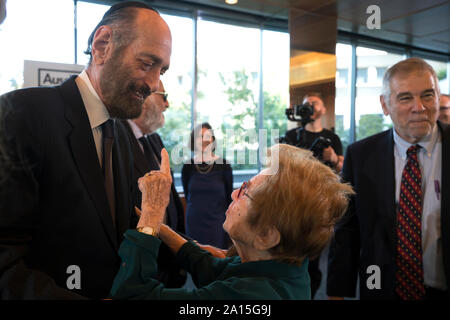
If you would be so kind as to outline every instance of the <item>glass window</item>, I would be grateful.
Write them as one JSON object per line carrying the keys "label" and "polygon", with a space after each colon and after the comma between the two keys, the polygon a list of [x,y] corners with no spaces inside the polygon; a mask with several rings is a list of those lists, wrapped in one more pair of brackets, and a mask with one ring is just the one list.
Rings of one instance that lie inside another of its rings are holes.
{"label": "glass window", "polygon": [[376,67],[377,77],[377,81],[382,83],[382,81],[384,74],[387,70],[387,67]]}
{"label": "glass window", "polygon": [[261,128],[267,130],[267,147],[273,144],[274,138],[279,138],[273,136],[271,130],[278,130],[278,134],[283,136],[287,130],[287,118],[284,111],[289,107],[289,75],[290,53],[290,38],[288,33],[269,31],[265,30],[263,33],[263,63],[262,67],[263,81],[263,123]]}
{"label": "glass window", "polygon": [[74,63],[74,11],[73,0],[42,0],[38,1],[22,0],[7,1],[7,18],[0,27],[0,42],[2,46],[0,53],[0,94],[23,87],[23,76],[24,60],[32,60],[63,63]]}
{"label": "glass window", "polygon": [[361,84],[369,82],[368,81],[368,68],[358,68],[357,73],[357,84]]}
{"label": "glass window", "polygon": [[350,141],[351,104],[351,97],[350,82],[352,58],[352,49],[351,45],[339,43],[336,44],[336,65],[337,69],[336,82],[335,113],[335,132],[340,137],[344,150],[344,152]]}
{"label": "glass window", "polygon": [[101,20],[103,16],[110,6],[93,3],[78,1],[77,4],[77,64],[83,65],[87,65],[89,59],[89,55],[83,54],[87,47],[88,40],[90,35],[96,26]]}
{"label": "glass window", "polygon": [[383,113],[379,98],[382,88],[382,79],[383,75],[379,75],[381,70],[385,70],[391,66],[404,58],[404,56],[399,54],[390,53],[386,51],[372,49],[358,46],[356,49],[357,61],[357,78],[360,78],[360,72],[365,81],[357,82],[356,87],[355,113],[356,129],[356,140],[359,140],[392,127],[392,123],[389,117],[385,117]]}
{"label": "glass window", "polygon": [[447,68],[448,63],[446,62],[427,59],[424,59],[427,63],[431,65],[435,71],[437,75],[439,83],[439,85],[441,93],[444,93],[449,94],[449,83],[448,66]]}
{"label": "glass window", "polygon": [[216,154],[228,160],[232,165],[233,169],[258,169],[257,150],[258,146],[257,133],[257,114],[259,99],[260,40],[260,29],[223,24],[204,20],[198,20],[198,69],[197,102],[195,119],[196,123],[209,122],[215,132],[217,143]]}
{"label": "glass window", "polygon": [[169,107],[165,112],[165,125],[157,131],[161,136],[165,146],[169,153],[171,161],[171,167],[175,174],[176,185],[182,185],[178,178],[183,164],[183,156],[190,156],[186,149],[188,144],[191,128],[191,118],[193,57],[193,20],[189,18],[179,17],[170,15],[162,14],[163,19],[167,22],[172,34],[172,50],[170,68],[161,78],[168,96]]}
{"label": "glass window", "polygon": [[349,79],[348,80],[349,75],[348,74],[349,70],[347,69],[337,69],[336,82],[340,83],[338,84],[343,84],[343,85],[347,84]]}

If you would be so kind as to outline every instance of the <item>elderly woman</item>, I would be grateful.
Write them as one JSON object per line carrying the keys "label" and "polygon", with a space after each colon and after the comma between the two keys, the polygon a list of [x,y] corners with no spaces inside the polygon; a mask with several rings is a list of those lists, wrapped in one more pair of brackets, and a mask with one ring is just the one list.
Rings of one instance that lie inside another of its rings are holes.
{"label": "elderly woman", "polygon": [[[330,169],[313,158],[309,151],[286,145],[278,145],[271,148],[272,153],[278,152],[278,170],[274,173],[266,169],[232,193],[233,201],[227,211],[224,226],[238,252],[238,257],[216,258],[191,241],[187,241],[161,222],[168,202],[171,178],[167,151],[163,150],[161,170],[151,172],[139,180],[139,186],[143,194],[142,210],[137,230],[128,230],[119,251],[123,262],[113,284],[111,294],[113,298],[126,299],[310,299],[310,281],[308,273],[308,257],[315,257],[328,242],[333,232],[334,224],[343,214],[347,206],[349,195],[353,193],[349,186],[341,183],[339,177]],[[157,271],[156,259],[161,241],[165,242],[176,255],[182,266],[192,274],[197,290],[176,289],[167,289],[154,278]]]}

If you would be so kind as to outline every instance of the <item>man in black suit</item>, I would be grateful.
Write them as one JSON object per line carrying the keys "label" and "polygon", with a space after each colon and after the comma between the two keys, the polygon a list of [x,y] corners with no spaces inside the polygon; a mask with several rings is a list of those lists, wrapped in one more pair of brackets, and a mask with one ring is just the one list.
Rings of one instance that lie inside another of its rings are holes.
{"label": "man in black suit", "polygon": [[[134,157],[134,176],[135,188],[138,190],[137,183],[138,179],[151,170],[160,170],[161,156],[161,151],[164,147],[161,137],[155,131],[163,126],[165,121],[163,113],[170,106],[164,88],[163,84],[160,80],[158,91],[151,94],[144,103],[142,112],[138,118],[131,120],[122,120],[131,141],[132,150]],[[172,288],[181,287],[184,283],[186,279],[186,274],[178,265],[174,256],[166,245],[162,245],[159,251],[158,260],[159,269],[158,278],[167,287]],[[185,228],[184,209],[174,184],[173,173],[170,197],[170,201],[166,211],[165,219],[164,223],[171,227],[174,231],[185,233]],[[140,208],[142,199],[141,192],[135,193],[135,205]]]}
{"label": "man in black suit", "polygon": [[0,296],[5,299],[40,299],[103,298],[107,297],[121,260],[117,253],[124,231],[136,223],[133,198],[133,161],[128,136],[122,124],[114,119],[136,118],[140,113],[145,99],[158,88],[159,78],[170,66],[171,36],[168,26],[155,10],[140,2],[123,2],[110,8],[92,34],[88,42],[88,51],[92,57],[86,70],[57,87],[24,89],[11,92],[1,97],[2,134],[15,163],[22,168],[12,171],[0,199]]}
{"label": "man in black suit", "polygon": [[450,277],[450,127],[437,121],[439,106],[439,89],[436,73],[423,59],[411,58],[400,62],[388,69],[383,80],[383,92],[380,98],[384,114],[389,115],[392,120],[394,128],[359,141],[348,147],[343,168],[343,179],[352,184],[356,193],[350,204],[348,212],[336,228],[334,238],[330,246],[327,286],[327,294],[331,297],[355,297],[356,281],[359,272],[360,299],[449,299]]}

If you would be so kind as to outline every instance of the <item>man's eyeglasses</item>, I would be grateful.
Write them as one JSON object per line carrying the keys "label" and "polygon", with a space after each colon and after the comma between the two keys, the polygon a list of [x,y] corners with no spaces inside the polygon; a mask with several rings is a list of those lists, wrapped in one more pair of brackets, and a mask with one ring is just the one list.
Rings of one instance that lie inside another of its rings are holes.
{"label": "man's eyeglasses", "polygon": [[249,199],[253,200],[253,198],[246,193],[246,191],[248,188],[248,182],[243,182],[243,183],[240,188],[237,195],[237,199],[238,199],[242,196],[244,195],[248,197]]}
{"label": "man's eyeglasses", "polygon": [[167,100],[168,94],[167,92],[160,92],[156,91],[152,93],[157,94],[158,94],[162,95],[163,99],[166,103]]}

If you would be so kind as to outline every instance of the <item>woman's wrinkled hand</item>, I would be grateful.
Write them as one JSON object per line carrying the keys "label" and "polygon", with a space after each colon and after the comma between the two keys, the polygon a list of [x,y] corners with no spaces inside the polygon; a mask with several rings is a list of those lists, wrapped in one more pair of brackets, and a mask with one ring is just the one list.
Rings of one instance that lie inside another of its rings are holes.
{"label": "woman's wrinkled hand", "polygon": [[170,200],[170,195],[172,180],[170,168],[169,157],[167,150],[164,148],[161,152],[161,163],[160,170],[157,171],[153,170],[146,174],[138,180],[139,189],[142,193],[141,213],[137,228],[146,226],[155,228],[158,233],[160,227],[163,222],[165,212]]}

